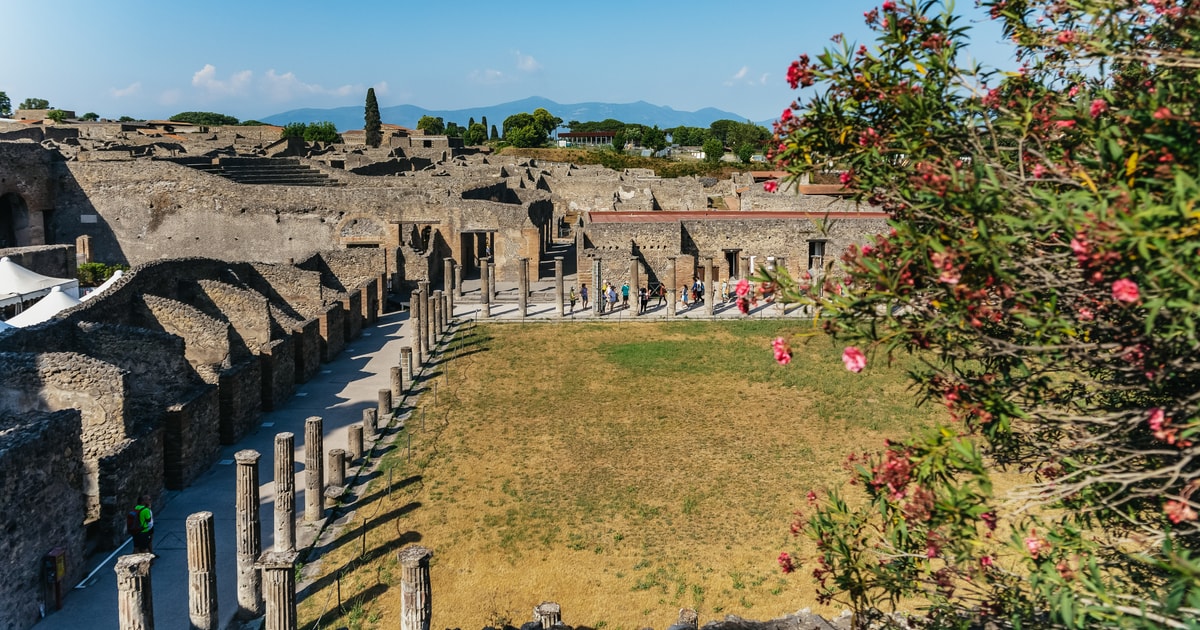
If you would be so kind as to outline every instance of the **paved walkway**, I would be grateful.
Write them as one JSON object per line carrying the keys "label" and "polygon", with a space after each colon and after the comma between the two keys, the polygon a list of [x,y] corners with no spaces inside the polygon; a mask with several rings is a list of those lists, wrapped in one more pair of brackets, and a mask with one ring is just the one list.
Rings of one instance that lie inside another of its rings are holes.
{"label": "paved walkway", "polygon": [[[230,623],[236,609],[235,553],[235,452],[251,448],[263,455],[259,462],[262,546],[265,551],[273,546],[274,437],[278,432],[292,432],[295,437],[297,536],[298,547],[308,546],[318,536],[321,523],[306,523],[302,520],[304,508],[303,442],[305,418],[316,415],[324,418],[324,449],[346,448],[348,426],[361,421],[363,409],[376,407],[379,389],[390,388],[390,368],[399,363],[400,347],[412,344],[408,312],[394,312],[383,315],[375,326],[364,329],[361,337],[352,341],[335,361],[322,365],[317,376],[297,388],[296,393],[278,410],[264,413],[257,429],[236,445],[222,447],[218,462],[185,490],[167,493],[164,503],[155,507],[156,534],[153,548],[158,557],[152,570],[155,625],[160,628],[187,628],[189,622],[185,519],[192,513],[209,510],[214,514],[218,579],[218,608],[222,629]],[[129,543],[109,555],[101,554],[89,559],[89,577],[66,593],[63,610],[50,612],[35,628],[42,630],[118,627],[116,578],[112,567],[117,556],[132,552]],[[553,303],[530,302],[527,316],[520,318],[517,304],[504,302],[491,305],[491,320],[498,322],[536,321],[547,322],[610,321],[682,319],[710,319],[704,304],[669,317],[668,307],[653,300],[648,314],[638,317],[623,309],[601,315],[580,309],[558,318]],[[780,306],[760,303],[749,317],[803,317],[798,310],[784,314]],[[456,304],[455,315],[460,321],[480,318],[481,304],[464,302]],[[733,303],[719,304],[713,318],[730,319],[742,317]],[[500,292],[511,291],[515,296],[515,287],[499,286]],[[464,282],[469,297],[472,287]],[[478,284],[473,288],[478,300]]]}

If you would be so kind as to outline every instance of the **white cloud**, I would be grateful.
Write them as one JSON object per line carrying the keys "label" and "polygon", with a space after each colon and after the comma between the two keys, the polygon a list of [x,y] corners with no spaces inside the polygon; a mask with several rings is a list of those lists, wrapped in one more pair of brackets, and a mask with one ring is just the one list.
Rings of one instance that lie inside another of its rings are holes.
{"label": "white cloud", "polygon": [[192,80],[193,86],[203,89],[212,94],[223,95],[238,95],[243,93],[250,85],[253,74],[249,69],[233,74],[228,80],[221,80],[216,78],[216,68],[211,64],[207,64],[194,74]]}
{"label": "white cloud", "polygon": [[468,80],[474,83],[486,85],[493,85],[507,82],[508,78],[504,73],[498,70],[490,69],[475,70],[468,74]]}
{"label": "white cloud", "polygon": [[760,78],[759,83],[761,85],[767,85],[768,83],[769,74],[767,73],[763,73]]}
{"label": "white cloud", "polygon": [[274,69],[270,69],[266,73],[259,87],[271,98],[278,101],[285,101],[300,95],[320,95],[347,96],[360,92],[365,92],[365,88],[352,85],[345,85],[333,88],[327,88],[318,84],[305,83],[296,77],[294,73],[288,72],[279,75]]}
{"label": "white cloud", "polygon": [[135,82],[123,88],[110,88],[110,94],[115,98],[121,98],[135,94],[139,92],[141,88],[141,82]]}
{"label": "white cloud", "polygon": [[541,69],[541,64],[533,57],[529,55],[523,55],[519,50],[515,51],[516,59],[516,68],[524,72],[535,72]]}
{"label": "white cloud", "polygon": [[736,81],[743,79],[747,74],[749,70],[748,66],[742,66],[733,76],[731,80]]}
{"label": "white cloud", "polygon": [[377,94],[377,95],[388,94],[388,85],[386,81],[382,81],[372,86]]}

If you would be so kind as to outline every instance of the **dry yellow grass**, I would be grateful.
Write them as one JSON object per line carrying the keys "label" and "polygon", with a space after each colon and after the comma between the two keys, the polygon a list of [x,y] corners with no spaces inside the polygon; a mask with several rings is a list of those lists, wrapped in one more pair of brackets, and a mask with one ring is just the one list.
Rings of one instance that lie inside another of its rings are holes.
{"label": "dry yellow grass", "polygon": [[386,457],[383,466],[393,468],[394,490],[387,496],[386,471],[376,478],[340,537],[322,553],[317,583],[302,594],[301,621],[309,627],[391,627],[398,623],[398,548],[416,542],[434,550],[431,574],[434,628],[469,628],[528,621],[534,606],[545,600],[560,602],[566,624],[593,628],[626,629],[669,626],[682,606],[698,609],[702,622],[730,614],[764,620],[816,604],[807,570],[785,578],[774,561],[780,550],[813,550],[788,532],[793,510],[805,506],[804,493],[845,479],[841,463],[848,453],[875,448],[930,421],[931,410],[915,410],[900,366],[877,366],[857,376],[842,369],[839,349],[823,337],[794,342],[796,359],[788,368],[775,365],[768,346],[775,335],[805,331],[806,324],[791,322],[653,323],[649,324],[493,325],[466,330],[460,357],[450,362],[448,378],[438,370],[439,405],[425,395],[426,428],[411,420],[413,459],[397,448]]}

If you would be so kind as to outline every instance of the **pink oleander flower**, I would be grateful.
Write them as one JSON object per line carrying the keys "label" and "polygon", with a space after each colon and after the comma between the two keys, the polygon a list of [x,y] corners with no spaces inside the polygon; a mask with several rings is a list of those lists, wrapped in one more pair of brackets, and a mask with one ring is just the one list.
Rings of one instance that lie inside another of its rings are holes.
{"label": "pink oleander flower", "polygon": [[745,297],[739,297],[736,301],[737,306],[739,310],[742,314],[749,314],[750,306],[750,301]]}
{"label": "pink oleander flower", "polygon": [[738,281],[735,288],[735,292],[738,297],[745,297],[749,294],[750,288],[748,279],[743,278]]}
{"label": "pink oleander flower", "polygon": [[839,176],[839,181],[843,186],[848,185],[852,181],[853,177],[853,171],[843,171]]}
{"label": "pink oleander flower", "polygon": [[1131,280],[1123,278],[1115,281],[1112,285],[1112,294],[1114,299],[1120,302],[1129,303],[1137,302],[1140,298],[1139,288],[1137,284]]}
{"label": "pink oleander flower", "polygon": [[1090,114],[1092,118],[1097,118],[1108,110],[1108,103],[1103,99],[1098,98],[1093,100],[1090,106]]}
{"label": "pink oleander flower", "polygon": [[889,0],[882,3],[882,9],[885,11],[895,11],[897,7],[894,1]]}
{"label": "pink oleander flower", "polygon": [[1198,516],[1197,512],[1190,507],[1186,502],[1174,500],[1169,500],[1164,506],[1163,512],[1173,524],[1178,524],[1184,521],[1189,521],[1196,520]]}
{"label": "pink oleander flower", "polygon": [[1080,321],[1094,321],[1094,312],[1089,308],[1085,307],[1081,307],[1078,312],[1078,317]]}
{"label": "pink oleander flower", "polygon": [[1059,120],[1055,121],[1055,125],[1059,127],[1066,128],[1070,128],[1076,125],[1076,120]]}
{"label": "pink oleander flower", "polygon": [[773,180],[767,180],[763,185],[764,190],[769,193],[774,193],[778,189],[778,185],[777,181]]}
{"label": "pink oleander flower", "polygon": [[1036,529],[1031,529],[1030,534],[1024,539],[1024,543],[1027,550],[1035,559],[1040,557],[1044,552],[1048,552],[1051,548],[1051,544],[1036,535]]}
{"label": "pink oleander flower", "polygon": [[865,367],[866,363],[866,359],[863,353],[855,346],[850,346],[845,348],[842,355],[842,359],[846,369],[852,372],[857,373],[861,372]]}
{"label": "pink oleander flower", "polygon": [[811,490],[806,494],[806,498],[810,505],[816,502],[817,498],[816,492]]}
{"label": "pink oleander flower", "polygon": [[1152,114],[1152,117],[1159,120],[1167,119],[1172,116],[1171,111],[1167,106],[1161,107]]}
{"label": "pink oleander flower", "polygon": [[1059,44],[1067,44],[1075,40],[1075,32],[1072,30],[1064,30],[1057,35],[1056,40]]}
{"label": "pink oleander flower", "polygon": [[993,559],[989,554],[988,556],[984,556],[980,558],[979,563],[982,568],[989,568],[993,566]]}
{"label": "pink oleander flower", "polygon": [[1157,432],[1162,430],[1165,420],[1165,414],[1161,408],[1153,408],[1151,412],[1148,422],[1149,427],[1154,431]]}
{"label": "pink oleander flower", "polygon": [[790,363],[792,356],[792,352],[790,346],[783,337],[778,337],[773,340],[772,345],[774,353],[775,359],[780,365],[786,365]]}
{"label": "pink oleander flower", "polygon": [[790,573],[795,570],[795,566],[793,560],[787,552],[781,552],[777,559],[777,561],[780,566],[783,573]]}
{"label": "pink oleander flower", "polygon": [[1044,165],[1040,164],[1036,164],[1032,170],[1032,174],[1035,179],[1041,179],[1045,174],[1046,170]]}

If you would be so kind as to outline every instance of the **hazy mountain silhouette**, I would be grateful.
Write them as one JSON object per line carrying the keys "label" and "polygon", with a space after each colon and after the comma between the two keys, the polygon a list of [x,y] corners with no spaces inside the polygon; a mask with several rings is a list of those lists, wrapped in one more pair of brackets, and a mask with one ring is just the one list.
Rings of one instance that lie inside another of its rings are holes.
{"label": "hazy mountain silhouette", "polygon": [[[595,102],[560,104],[545,98],[532,97],[491,106],[450,110],[430,110],[412,105],[402,105],[380,108],[382,122],[415,129],[419,119],[425,115],[440,117],[447,123],[453,122],[465,127],[472,117],[478,123],[486,116],[489,126],[495,125],[501,132],[504,119],[511,115],[524,112],[531,113],[538,108],[543,108],[564,121],[600,121],[611,118],[627,123],[636,123],[665,129],[680,126],[708,128],[713,121],[725,119],[746,122],[746,118],[733,113],[713,108],[706,108],[693,112],[681,111],[640,101],[622,104]],[[259,118],[263,122],[279,125],[295,122],[307,123],[326,121],[333,122],[339,131],[364,128],[364,107],[359,105],[325,109],[309,108],[292,110]],[[769,127],[769,122],[757,122]]]}

